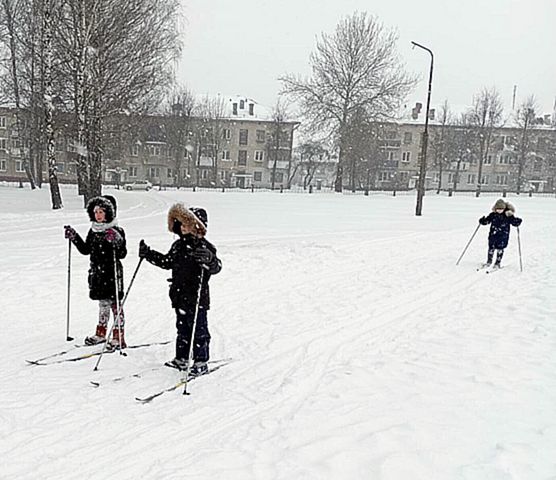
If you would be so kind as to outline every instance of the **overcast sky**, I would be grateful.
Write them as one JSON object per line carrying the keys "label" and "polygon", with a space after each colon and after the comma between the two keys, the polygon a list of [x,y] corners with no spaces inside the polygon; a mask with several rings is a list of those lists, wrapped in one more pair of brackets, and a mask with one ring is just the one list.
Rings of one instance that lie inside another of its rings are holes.
{"label": "overcast sky", "polygon": [[552,111],[556,94],[556,0],[342,0],[183,0],[186,19],[183,56],[178,68],[178,79],[196,93],[232,95],[242,94],[268,106],[274,104],[281,86],[276,77],[285,73],[309,74],[309,57],[314,48],[317,37],[323,32],[332,32],[340,18],[357,10],[376,15],[385,25],[397,29],[399,35],[398,52],[409,71],[420,74],[422,79],[408,103],[426,100],[426,81],[428,77],[429,56],[425,51],[411,48],[411,40],[428,46],[435,53],[435,63],[432,104],[441,104],[446,98],[454,106],[469,105],[473,95],[484,86],[497,86],[507,107],[511,108],[513,88],[517,84],[517,103],[528,95],[535,94],[540,111],[547,113]]}

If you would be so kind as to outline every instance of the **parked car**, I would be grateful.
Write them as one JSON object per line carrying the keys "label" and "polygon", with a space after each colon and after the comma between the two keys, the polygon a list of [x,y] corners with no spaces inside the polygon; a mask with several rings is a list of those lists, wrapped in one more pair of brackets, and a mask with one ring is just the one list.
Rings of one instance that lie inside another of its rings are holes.
{"label": "parked car", "polygon": [[153,187],[152,183],[146,180],[136,180],[136,181],[124,185],[125,190],[129,191],[134,190],[142,190],[149,191]]}

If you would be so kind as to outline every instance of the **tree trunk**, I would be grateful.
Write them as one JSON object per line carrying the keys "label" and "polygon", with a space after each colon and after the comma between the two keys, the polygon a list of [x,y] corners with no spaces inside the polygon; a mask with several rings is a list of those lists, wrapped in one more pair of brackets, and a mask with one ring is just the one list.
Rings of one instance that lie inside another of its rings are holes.
{"label": "tree trunk", "polygon": [[45,61],[44,71],[45,93],[45,128],[47,140],[47,156],[49,172],[49,178],[52,207],[54,209],[59,209],[63,206],[57,178],[56,168],[53,119],[52,86],[52,47],[51,42],[52,36],[51,13],[52,4],[51,0],[46,0],[44,6],[44,45]]}

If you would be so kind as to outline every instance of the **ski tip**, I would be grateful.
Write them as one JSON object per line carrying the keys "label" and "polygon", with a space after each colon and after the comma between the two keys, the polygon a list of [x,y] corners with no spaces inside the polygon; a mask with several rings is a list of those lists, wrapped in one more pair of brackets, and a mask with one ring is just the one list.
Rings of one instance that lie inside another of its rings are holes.
{"label": "ski tip", "polygon": [[67,336],[66,341],[74,341],[74,338],[69,336]]}
{"label": "ski tip", "polygon": [[100,383],[99,382],[91,381],[90,380],[90,384],[95,387],[100,387]]}

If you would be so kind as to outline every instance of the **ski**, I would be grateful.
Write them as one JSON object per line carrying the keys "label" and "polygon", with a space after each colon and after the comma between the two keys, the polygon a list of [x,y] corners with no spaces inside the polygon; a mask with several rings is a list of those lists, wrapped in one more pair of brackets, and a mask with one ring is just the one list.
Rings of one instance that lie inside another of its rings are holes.
{"label": "ski", "polygon": [[[52,361],[44,362],[44,360],[48,358],[49,359],[69,352],[59,352],[58,354],[52,355],[48,357],[41,360],[25,360],[28,364],[33,365],[37,365],[41,366],[50,365],[67,362],[73,362],[82,360],[90,358],[101,355],[103,353],[102,350],[68,358],[64,358]],[[158,345],[165,345],[172,342],[170,341],[165,341],[163,342],[151,342],[142,344],[132,345],[128,345],[126,349],[135,349]],[[109,350],[105,349],[104,352],[106,354],[115,352],[120,350]]]}
{"label": "ski", "polygon": [[[109,382],[112,383],[116,383],[127,379],[134,378],[142,378],[146,374],[155,371],[163,369],[163,367],[168,367],[165,365],[157,365],[157,366],[141,371],[126,375],[121,376],[106,380],[102,382],[96,381],[90,381],[91,385],[95,387],[99,387]],[[223,359],[209,360],[207,363],[210,365],[220,365],[224,363],[228,363],[233,359],[229,358],[225,358]]]}
{"label": "ski", "polygon": [[66,350],[54,353],[38,359],[34,360],[26,360],[27,363],[32,364],[39,365],[45,360],[64,355],[72,352],[76,349],[90,346],[88,345],[84,345],[78,344],[72,346],[73,348],[66,349]]}
{"label": "ski", "polygon": [[488,274],[496,272],[502,269],[504,267],[494,267],[492,268],[487,270],[486,273]]}
{"label": "ski", "polygon": [[[144,397],[134,397],[137,401],[143,404],[149,403],[156,398],[166,393],[174,391],[186,384],[186,380],[182,378],[180,381],[173,385],[157,392],[148,396]],[[198,378],[208,375],[221,368],[229,364],[231,362],[226,362],[215,366],[209,369],[206,373],[199,375],[190,375],[187,380],[189,382]]]}

